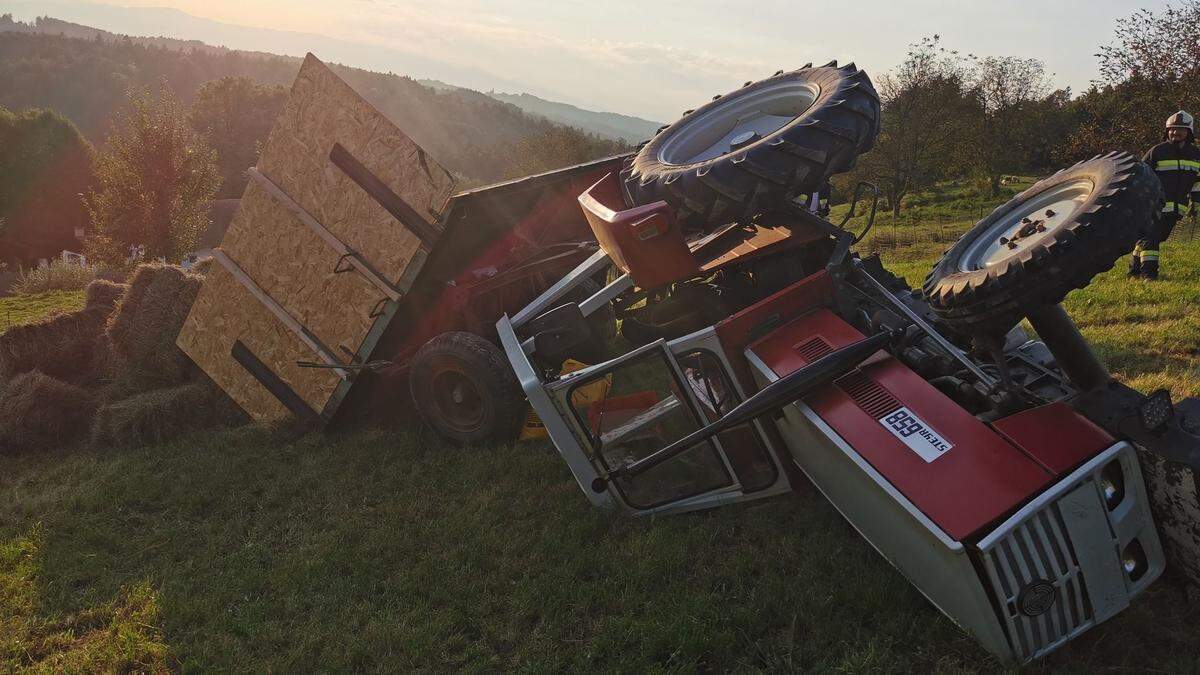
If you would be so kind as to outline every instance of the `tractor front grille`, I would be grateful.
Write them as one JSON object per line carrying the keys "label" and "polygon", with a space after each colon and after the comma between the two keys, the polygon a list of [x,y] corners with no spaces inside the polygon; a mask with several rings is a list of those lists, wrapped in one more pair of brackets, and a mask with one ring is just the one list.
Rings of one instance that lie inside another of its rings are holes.
{"label": "tractor front grille", "polygon": [[[1022,662],[1040,657],[1087,629],[1093,622],[1093,614],[1084,582],[1057,500],[1017,523],[1006,535],[995,540],[982,551],[984,564],[1014,649]],[[1040,599],[1026,594],[1040,594]]]}

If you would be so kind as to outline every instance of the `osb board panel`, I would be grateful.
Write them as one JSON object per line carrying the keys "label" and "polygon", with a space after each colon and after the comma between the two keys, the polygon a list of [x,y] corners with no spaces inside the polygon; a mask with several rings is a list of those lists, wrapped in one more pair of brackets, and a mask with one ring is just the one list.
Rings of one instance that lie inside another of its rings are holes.
{"label": "osb board panel", "polygon": [[[453,188],[451,179],[422,150],[310,54],[300,71],[285,109],[268,139],[257,168],[351,249],[359,251],[383,277],[398,282],[421,242],[328,160],[330,151],[337,142],[419,212],[441,207]],[[385,296],[356,271],[333,274],[340,255],[252,180],[221,245],[222,250],[290,314],[307,327],[330,351],[343,356],[340,346],[358,353],[375,320],[370,315]],[[326,412],[340,380],[332,371],[297,367],[296,362],[320,360],[224,269],[215,264],[178,339],[178,345],[255,419],[274,419],[287,413],[281,404],[229,356],[233,343],[240,340],[318,413]]]}

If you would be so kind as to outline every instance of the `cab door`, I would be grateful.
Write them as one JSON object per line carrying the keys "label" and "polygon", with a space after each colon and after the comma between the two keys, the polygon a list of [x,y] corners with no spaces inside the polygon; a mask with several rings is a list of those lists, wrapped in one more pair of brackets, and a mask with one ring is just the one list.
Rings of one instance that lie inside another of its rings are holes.
{"label": "cab door", "polygon": [[[547,387],[559,408],[566,412],[595,471],[603,477],[615,468],[637,461],[713,421],[742,401],[747,394],[740,389],[712,328],[669,342],[660,340]],[[687,511],[775,495],[791,488],[765,424],[774,424],[768,420],[759,420],[728,430],[637,476],[618,478],[607,485],[610,496],[625,511],[641,514]]]}

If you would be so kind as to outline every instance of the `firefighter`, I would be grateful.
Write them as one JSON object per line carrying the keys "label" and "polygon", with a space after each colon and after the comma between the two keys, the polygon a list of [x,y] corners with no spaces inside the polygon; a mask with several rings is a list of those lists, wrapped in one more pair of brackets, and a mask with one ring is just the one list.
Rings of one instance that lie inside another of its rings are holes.
{"label": "firefighter", "polygon": [[1166,200],[1158,221],[1134,249],[1129,271],[1130,276],[1139,276],[1149,279],[1157,279],[1160,271],[1160,246],[1170,235],[1173,229],[1200,187],[1197,178],[1200,173],[1200,151],[1195,144],[1193,115],[1181,110],[1169,117],[1165,126],[1163,142],[1151,148],[1143,159],[1156,173],[1163,186]]}

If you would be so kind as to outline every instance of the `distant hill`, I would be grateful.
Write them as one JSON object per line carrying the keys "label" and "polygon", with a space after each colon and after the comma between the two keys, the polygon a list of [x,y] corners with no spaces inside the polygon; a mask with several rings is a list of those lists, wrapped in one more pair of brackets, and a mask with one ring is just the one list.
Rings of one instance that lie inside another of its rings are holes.
{"label": "distant hill", "polygon": [[488,92],[493,98],[515,105],[526,112],[542,116],[552,121],[576,127],[605,138],[633,143],[638,143],[651,138],[662,125],[662,123],[616,113],[591,111],[567,104],[546,100],[526,93],[516,94]]}
{"label": "distant hill", "polygon": [[[9,109],[47,108],[67,116],[92,142],[101,143],[129,88],[155,89],[164,79],[184,104],[189,104],[198,88],[206,82],[226,76],[247,77],[262,84],[291,86],[301,61],[297,57],[233,50],[188,40],[123,36],[55,19],[42,18],[31,24],[16,22],[8,15],[0,16],[0,105]],[[514,177],[532,166],[518,155],[540,147],[537,138],[554,134],[559,155],[537,159],[551,168],[619,152],[625,144],[573,129],[565,129],[543,117],[527,114],[520,108],[469,89],[429,87],[411,78],[330,64],[341,77],[468,185]]]}
{"label": "distant hill", "polygon": [[187,42],[200,41],[204,46],[217,45],[232,49],[300,57],[311,51],[327,62],[350,63],[370,71],[399,73],[418,78],[432,78],[475,90],[527,91],[553,99],[563,99],[554,92],[534,89],[522,82],[488,71],[434,59],[400,40],[392,46],[355,42],[318,34],[233,24],[192,15],[178,9],[160,6],[121,6],[119,1],[90,2],[86,0],[0,0],[0,14],[10,12],[19,17],[50,16],[116,34],[135,36],[155,36]]}
{"label": "distant hill", "polygon": [[[662,123],[617,113],[592,111],[568,104],[548,100],[526,93],[514,94],[490,91],[488,95],[495,99],[515,106],[528,113],[562,124],[575,127],[603,138],[633,144],[639,143],[652,137],[662,125]],[[454,91],[461,87],[431,79],[420,79],[419,83],[440,91]]]}

